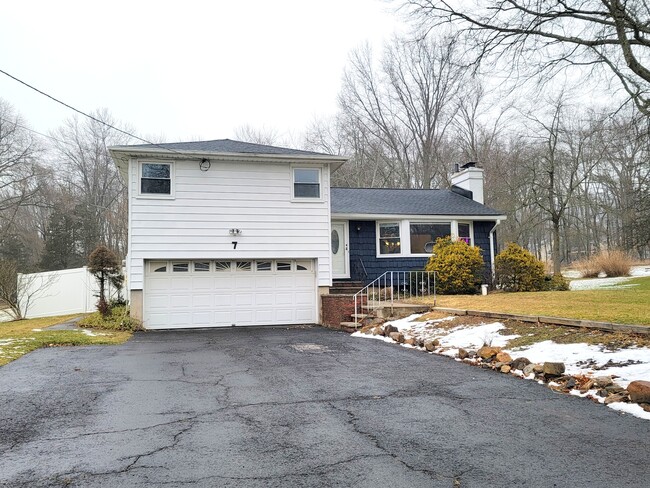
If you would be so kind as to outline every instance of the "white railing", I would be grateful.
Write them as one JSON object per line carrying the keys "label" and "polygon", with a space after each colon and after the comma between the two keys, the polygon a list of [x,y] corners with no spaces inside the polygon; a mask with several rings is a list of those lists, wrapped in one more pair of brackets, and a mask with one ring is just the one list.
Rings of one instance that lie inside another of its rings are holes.
{"label": "white railing", "polygon": [[354,322],[358,323],[363,310],[370,312],[385,307],[393,307],[395,302],[408,298],[415,298],[423,296],[433,296],[433,306],[436,306],[436,273],[432,271],[387,271],[366,286],[354,295]]}

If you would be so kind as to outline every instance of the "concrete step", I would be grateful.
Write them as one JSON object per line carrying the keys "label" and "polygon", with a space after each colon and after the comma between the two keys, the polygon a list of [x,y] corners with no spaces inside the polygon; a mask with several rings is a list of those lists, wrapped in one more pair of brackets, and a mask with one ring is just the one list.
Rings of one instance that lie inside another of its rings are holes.
{"label": "concrete step", "polygon": [[353,314],[355,313],[351,314],[351,317],[357,319],[363,319],[369,316],[369,314],[361,313]]}

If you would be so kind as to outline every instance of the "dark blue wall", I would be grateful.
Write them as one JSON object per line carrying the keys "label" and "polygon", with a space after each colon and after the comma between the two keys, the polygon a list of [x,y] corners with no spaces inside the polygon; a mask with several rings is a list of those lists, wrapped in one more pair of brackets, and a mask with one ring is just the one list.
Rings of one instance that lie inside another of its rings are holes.
{"label": "dark blue wall", "polygon": [[[370,282],[387,271],[400,271],[423,270],[427,262],[427,258],[400,257],[382,258],[376,258],[376,228],[375,221],[349,221],[350,260],[351,280]],[[495,222],[478,222],[474,223],[474,239],[475,245],[481,248],[483,257],[486,264],[486,273],[490,270],[489,234]]]}

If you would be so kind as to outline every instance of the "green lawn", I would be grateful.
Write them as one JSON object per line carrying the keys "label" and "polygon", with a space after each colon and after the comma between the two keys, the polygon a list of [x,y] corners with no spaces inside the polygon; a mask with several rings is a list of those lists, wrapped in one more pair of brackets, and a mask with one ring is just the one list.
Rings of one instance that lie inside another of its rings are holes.
{"label": "green lawn", "polygon": [[[632,279],[621,285],[636,285],[631,287],[620,286],[612,289],[552,292],[492,293],[486,296],[474,295],[456,295],[438,296],[437,305],[443,307],[478,310],[506,313],[549,316],[628,324],[650,325],[650,277]],[[418,303],[432,304],[432,297],[412,300]]]}
{"label": "green lawn", "polygon": [[131,332],[110,330],[94,329],[88,331],[95,335],[89,335],[81,331],[57,330],[48,330],[46,327],[64,322],[79,315],[62,316],[42,318],[0,323],[0,366],[8,363],[31,351],[43,347],[120,344],[131,338]]}

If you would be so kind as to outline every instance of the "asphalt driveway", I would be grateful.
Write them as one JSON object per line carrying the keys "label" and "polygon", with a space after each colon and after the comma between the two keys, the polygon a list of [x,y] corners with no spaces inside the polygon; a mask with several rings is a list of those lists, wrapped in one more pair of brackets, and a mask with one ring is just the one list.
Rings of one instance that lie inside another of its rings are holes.
{"label": "asphalt driveway", "polygon": [[139,333],[125,345],[108,347],[58,348],[38,350],[0,369],[0,486],[44,486],[107,487],[126,486],[267,487],[271,486],[440,487],[582,487],[648,487],[650,446],[650,423],[580,399],[555,393],[534,383],[465,365],[446,358],[320,328],[259,328],[251,329]]}

